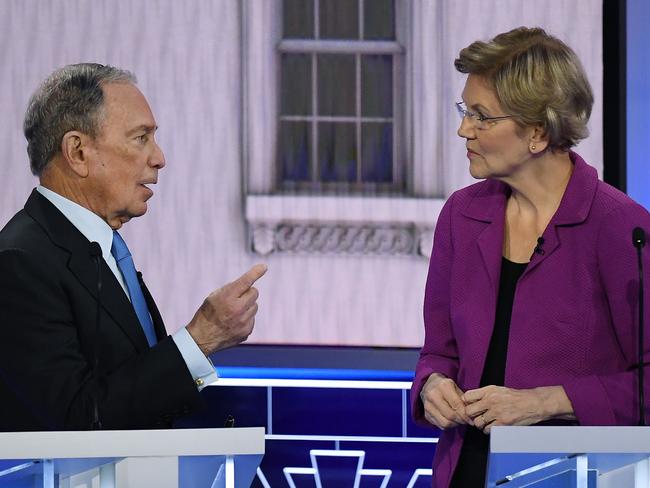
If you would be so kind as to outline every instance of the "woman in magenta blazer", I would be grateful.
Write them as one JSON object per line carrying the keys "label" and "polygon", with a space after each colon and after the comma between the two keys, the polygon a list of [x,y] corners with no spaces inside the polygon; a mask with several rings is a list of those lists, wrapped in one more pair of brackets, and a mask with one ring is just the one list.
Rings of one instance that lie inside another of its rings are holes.
{"label": "woman in magenta blazer", "polygon": [[[434,459],[434,486],[483,486],[489,433],[492,426],[561,423],[580,425],[635,425],[638,420],[638,399],[636,394],[638,270],[631,232],[638,226],[650,231],[650,216],[645,209],[614,188],[598,180],[596,170],[569,149],[585,137],[594,97],[579,60],[569,47],[540,29],[518,28],[486,42],[475,42],[461,51],[455,69],[468,75],[458,108],[462,120],[457,134],[465,139],[471,176],[485,180],[454,193],[446,202],[437,223],[426,288],[424,308],[425,337],[412,390],[413,417],[443,429]],[[644,269],[650,269],[649,252],[644,252]]]}

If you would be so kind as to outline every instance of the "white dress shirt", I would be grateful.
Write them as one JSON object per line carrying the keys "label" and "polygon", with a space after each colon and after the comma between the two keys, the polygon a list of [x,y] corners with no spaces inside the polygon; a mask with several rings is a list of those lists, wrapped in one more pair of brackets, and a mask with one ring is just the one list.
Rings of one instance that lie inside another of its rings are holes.
{"label": "white dress shirt", "polygon": [[[44,187],[39,185],[36,190],[51,202],[90,242],[95,241],[100,245],[104,259],[118,281],[130,301],[130,297],[124,279],[111,252],[113,236],[113,230],[104,220],[94,213],[82,206]],[[182,356],[199,390],[219,379],[211,362],[201,351],[187,330],[183,327],[175,333],[172,337]]]}

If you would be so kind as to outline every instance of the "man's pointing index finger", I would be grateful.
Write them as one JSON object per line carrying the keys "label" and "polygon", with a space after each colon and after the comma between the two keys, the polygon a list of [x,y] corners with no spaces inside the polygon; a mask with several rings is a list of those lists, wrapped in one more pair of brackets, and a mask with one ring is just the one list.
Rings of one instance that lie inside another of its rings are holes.
{"label": "man's pointing index finger", "polygon": [[242,295],[260,278],[267,272],[268,267],[264,264],[256,264],[245,273],[233,282],[232,283],[234,290],[238,297]]}

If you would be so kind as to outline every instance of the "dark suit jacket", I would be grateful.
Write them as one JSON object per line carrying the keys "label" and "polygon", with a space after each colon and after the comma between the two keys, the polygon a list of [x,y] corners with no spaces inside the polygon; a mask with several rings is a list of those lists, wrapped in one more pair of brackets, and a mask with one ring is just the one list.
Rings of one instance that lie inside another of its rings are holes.
{"label": "dark suit jacket", "polygon": [[[144,289],[159,341],[153,348],[149,347],[132,305],[104,260],[100,259],[102,284],[99,332],[97,328],[98,279],[96,264],[89,251],[89,242],[54,205],[34,189],[25,206],[0,232],[0,406],[0,431],[53,430],[82,430],[91,428],[94,416],[94,396],[97,400],[100,421],[105,429],[163,428],[170,426],[175,417],[187,413],[201,404],[200,396],[184,361],[173,340],[167,336],[159,313],[149,293]],[[94,372],[95,347],[99,364]]]}

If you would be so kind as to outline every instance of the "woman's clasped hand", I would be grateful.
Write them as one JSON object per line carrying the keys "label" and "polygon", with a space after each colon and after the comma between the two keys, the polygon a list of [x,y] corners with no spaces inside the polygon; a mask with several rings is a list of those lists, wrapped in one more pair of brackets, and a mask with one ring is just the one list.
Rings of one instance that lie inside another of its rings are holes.
{"label": "woman's clasped hand", "polygon": [[424,408],[424,415],[427,421],[443,430],[465,424],[473,426],[489,435],[492,426],[523,426],[536,424],[552,418],[574,418],[571,414],[571,405],[562,387],[548,386],[529,389],[516,389],[500,386],[491,385],[463,392],[453,380],[438,373],[432,373],[420,393]]}

